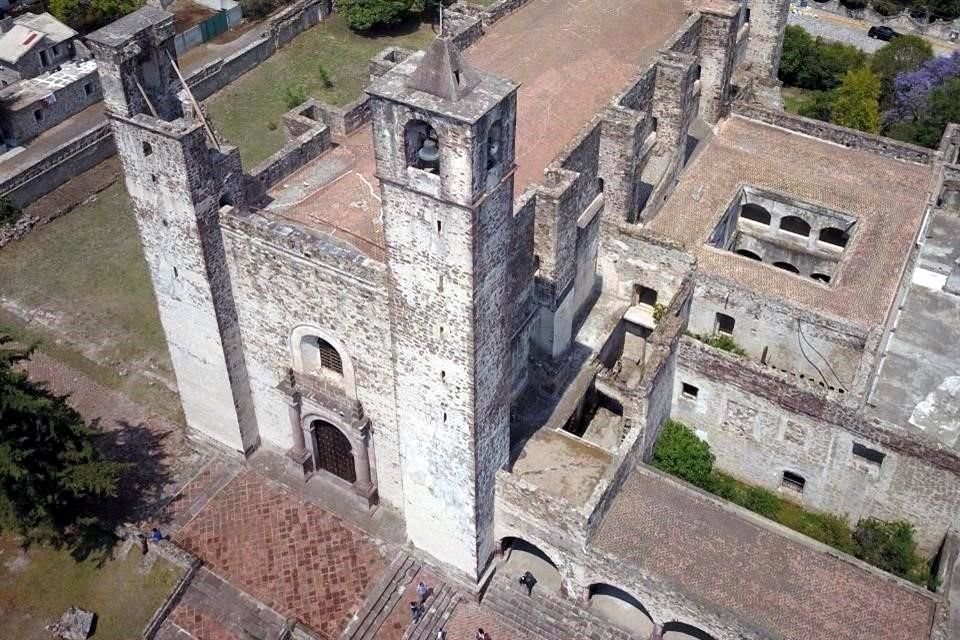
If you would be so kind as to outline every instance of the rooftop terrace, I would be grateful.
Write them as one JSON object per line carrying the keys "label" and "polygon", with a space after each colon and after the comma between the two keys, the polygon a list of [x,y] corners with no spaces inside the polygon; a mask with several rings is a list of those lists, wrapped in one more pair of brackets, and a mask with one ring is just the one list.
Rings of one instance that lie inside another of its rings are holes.
{"label": "rooftop terrace", "polygon": [[[751,290],[776,297],[812,310],[867,325],[882,324],[893,301],[915,239],[935,177],[932,167],[890,159],[875,153],[850,148],[733,115],[722,122],[716,134],[689,165],[672,195],[648,227],[653,233],[676,241],[698,257],[700,271],[737,281]],[[857,227],[846,248],[831,283],[827,285],[707,244],[708,238],[742,186],[754,187],[855,217]]]}
{"label": "rooftop terrace", "polygon": [[[522,83],[519,91],[516,142],[518,167],[515,194],[542,178],[543,170],[600,108],[644,66],[651,61],[656,50],[686,19],[681,3],[670,0],[553,0],[531,0],[527,5],[496,23],[465,55],[474,67]],[[275,204],[276,215],[305,226],[338,235],[372,257],[382,257],[383,243],[377,182],[373,175],[374,165],[370,128],[365,126],[348,137],[343,149],[323,156],[283,183],[298,186],[297,204],[287,210]],[[289,200],[281,184],[269,194],[278,201]]]}

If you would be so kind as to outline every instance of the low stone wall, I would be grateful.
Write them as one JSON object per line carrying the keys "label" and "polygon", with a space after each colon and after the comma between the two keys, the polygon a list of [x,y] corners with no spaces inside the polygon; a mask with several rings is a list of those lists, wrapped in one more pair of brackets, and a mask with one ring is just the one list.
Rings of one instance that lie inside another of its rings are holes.
{"label": "low stone wall", "polygon": [[356,100],[341,107],[337,107],[313,100],[317,115],[336,136],[341,137],[348,135],[371,120],[371,115],[368,96],[364,93]]}
{"label": "low stone wall", "polygon": [[863,149],[890,158],[922,164],[929,164],[933,161],[936,151],[880,136],[858,131],[784,112],[776,111],[743,101],[734,103],[733,113],[749,118],[839,144],[849,148]]}
{"label": "low stone wall", "polygon": [[850,9],[841,4],[838,0],[830,0],[826,2],[813,1],[809,4],[814,8],[824,11],[860,20],[864,20],[875,25],[882,24],[892,26],[899,32],[919,34],[950,41],[957,41],[960,37],[960,19],[949,21],[938,20],[932,23],[917,21],[911,17],[908,10],[904,10],[900,14],[889,16],[882,15],[869,6],[863,9]]}
{"label": "low stone wall", "polygon": [[7,197],[16,207],[23,207],[75,176],[91,168],[114,154],[115,148],[109,123],[105,122],[56,148],[52,153],[16,174],[8,177],[0,184],[0,196]]}
{"label": "low stone wall", "polygon": [[414,53],[413,50],[392,46],[382,50],[369,61],[368,67],[371,80],[382,76],[388,71]]}

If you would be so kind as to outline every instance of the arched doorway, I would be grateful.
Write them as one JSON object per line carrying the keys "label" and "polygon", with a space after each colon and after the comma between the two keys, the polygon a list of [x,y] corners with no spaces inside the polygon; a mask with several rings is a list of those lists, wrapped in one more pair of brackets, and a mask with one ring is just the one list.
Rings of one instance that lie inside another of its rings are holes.
{"label": "arched doorway", "polygon": [[325,470],[350,483],[354,483],[356,479],[355,463],[351,445],[346,436],[336,426],[321,420],[315,420],[311,425],[316,443],[316,468]]}
{"label": "arched doorway", "polygon": [[713,636],[694,626],[684,623],[676,621],[672,621],[663,625],[661,638],[664,640],[716,640]]}
{"label": "arched doorway", "polygon": [[519,538],[508,537],[502,540],[501,545],[505,558],[501,567],[509,576],[521,576],[526,571],[530,571],[537,580],[537,589],[559,593],[562,589],[562,579],[557,565],[546,553],[531,543]]}
{"label": "arched doorway", "polygon": [[608,584],[597,583],[589,586],[589,605],[592,611],[620,627],[631,632],[636,638],[649,638],[654,630],[654,624],[648,612],[636,598],[623,590]]}

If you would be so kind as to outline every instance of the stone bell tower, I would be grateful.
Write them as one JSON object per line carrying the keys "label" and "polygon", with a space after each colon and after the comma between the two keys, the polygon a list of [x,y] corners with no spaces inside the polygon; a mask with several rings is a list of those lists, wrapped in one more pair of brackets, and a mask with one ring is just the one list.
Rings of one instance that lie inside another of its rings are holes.
{"label": "stone bell tower", "polygon": [[472,580],[478,579],[490,562],[495,546],[493,531],[495,473],[508,459],[511,357],[510,350],[512,301],[508,299],[509,253],[514,232],[512,219],[516,84],[469,68],[452,43],[438,38],[423,55],[412,56],[369,86],[387,250],[406,526],[411,542]]}
{"label": "stone bell tower", "polygon": [[175,67],[173,15],[159,8],[148,5],[87,36],[95,56],[104,91],[104,99],[141,238],[187,424],[234,449],[247,452],[257,445],[258,438],[219,222],[221,207],[242,205],[242,174],[238,150],[220,148],[184,92]]}

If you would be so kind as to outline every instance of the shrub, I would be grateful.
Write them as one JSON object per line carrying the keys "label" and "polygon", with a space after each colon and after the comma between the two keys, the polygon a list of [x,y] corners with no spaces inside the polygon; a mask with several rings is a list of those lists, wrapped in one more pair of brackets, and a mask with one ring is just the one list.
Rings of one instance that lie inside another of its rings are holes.
{"label": "shrub", "polygon": [[780,509],[780,499],[773,492],[761,487],[751,486],[743,493],[741,506],[770,519],[775,519]]}
{"label": "shrub", "polygon": [[852,10],[861,10],[867,7],[867,0],[840,0],[840,3],[845,7]]}
{"label": "shrub", "polygon": [[853,535],[855,546],[854,555],[859,558],[891,573],[918,583],[925,583],[929,578],[929,570],[917,555],[913,526],[905,521],[886,522],[873,518],[867,518],[859,521]]}
{"label": "shrub", "polygon": [[323,88],[329,88],[333,87],[333,82],[330,77],[329,74],[323,65],[319,65],[317,71],[317,76]]}
{"label": "shrub", "polygon": [[708,444],[699,438],[688,426],[669,418],[664,424],[654,449],[653,464],[656,468],[681,478],[699,487],[710,490],[714,457]]}
{"label": "shrub", "polygon": [[284,90],[283,99],[287,109],[292,109],[302,104],[307,98],[306,88],[300,84],[293,84],[287,86]]}
{"label": "shrub", "polygon": [[858,48],[840,43],[826,42],[819,38],[813,39],[802,27],[786,26],[784,42],[778,76],[786,85],[815,90],[827,90],[836,87],[840,82],[843,75],[849,70],[861,67],[867,62],[866,54]]}
{"label": "shrub", "polygon": [[746,351],[734,341],[732,337],[726,334],[717,333],[706,335],[702,334],[690,333],[690,336],[712,347],[742,356],[747,356]]}
{"label": "shrub", "polygon": [[22,214],[21,210],[14,206],[7,197],[0,197],[0,226],[12,223],[19,219]]}
{"label": "shrub", "polygon": [[399,23],[407,16],[413,7],[411,0],[339,0],[336,4],[337,13],[343,17],[351,29],[362,31],[366,31],[378,26],[384,26]]}
{"label": "shrub", "polygon": [[266,127],[269,131],[273,131],[277,129],[278,125],[272,120],[267,122]]}
{"label": "shrub", "polygon": [[736,504],[741,504],[743,500],[740,484],[730,476],[718,471],[714,471],[711,480],[711,492],[720,497]]}
{"label": "shrub", "polygon": [[810,93],[806,99],[802,101],[798,110],[799,115],[806,117],[828,122],[832,121],[832,108],[833,96],[832,92],[826,91],[818,91]]}
{"label": "shrub", "polygon": [[902,7],[892,0],[872,0],[871,5],[873,9],[883,16],[890,16],[898,14],[902,11]]}
{"label": "shrub", "polygon": [[831,106],[832,120],[835,124],[856,129],[870,133],[879,133],[881,124],[879,107],[880,89],[880,80],[869,68],[864,67],[855,71],[848,71],[845,75],[842,83],[835,92]]}
{"label": "shrub", "polygon": [[269,15],[275,6],[273,0],[238,0],[243,13],[244,17],[254,19],[261,19]]}
{"label": "shrub", "polygon": [[653,308],[652,315],[654,321],[659,324],[665,314],[667,309],[666,305],[660,303],[656,303]]}

